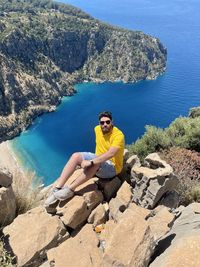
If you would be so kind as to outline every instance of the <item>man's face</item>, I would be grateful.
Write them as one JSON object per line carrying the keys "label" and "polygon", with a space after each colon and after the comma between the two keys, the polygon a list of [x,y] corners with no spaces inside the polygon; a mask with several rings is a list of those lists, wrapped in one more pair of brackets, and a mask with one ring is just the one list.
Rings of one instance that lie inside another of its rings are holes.
{"label": "man's face", "polygon": [[103,133],[104,134],[108,133],[112,130],[113,124],[111,120],[109,119],[111,118],[106,117],[102,117],[99,122],[100,124],[101,129]]}

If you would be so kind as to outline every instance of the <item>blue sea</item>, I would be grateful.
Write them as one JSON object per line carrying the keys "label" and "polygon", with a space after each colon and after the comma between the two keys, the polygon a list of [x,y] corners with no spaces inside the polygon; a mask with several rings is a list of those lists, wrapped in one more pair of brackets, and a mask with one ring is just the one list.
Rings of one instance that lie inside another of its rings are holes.
{"label": "blue sea", "polygon": [[142,81],[134,84],[112,83],[97,84],[93,83],[76,84],[77,94],[72,97],[65,97],[56,111],[37,118],[31,127],[12,141],[12,145],[21,163],[24,167],[35,171],[38,176],[43,177],[45,185],[49,184],[57,178],[70,154],[76,151],[94,151],[94,135],[93,128],[98,123],[97,114],[103,110],[109,110],[113,113],[115,125],[122,129],[126,137],[126,143],[129,144],[141,137],[145,130],[145,125],[154,125],[158,127],[166,127],[177,117],[187,115],[190,108],[196,106],[200,106],[200,15],[200,0],[174,0],[164,1],[156,0],[152,1],[148,0],[69,0],[61,2],[72,4],[80,8],[95,17],[110,24],[116,25],[133,30],[140,30],[146,33],[159,38],[168,49],[168,59],[166,72],[153,81]]}

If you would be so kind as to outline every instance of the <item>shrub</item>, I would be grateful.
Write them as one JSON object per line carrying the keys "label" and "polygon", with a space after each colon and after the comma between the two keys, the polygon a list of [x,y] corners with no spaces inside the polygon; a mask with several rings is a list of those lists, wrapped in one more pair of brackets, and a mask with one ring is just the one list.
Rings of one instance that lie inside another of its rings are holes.
{"label": "shrub", "polygon": [[32,172],[27,172],[23,173],[19,170],[15,170],[13,174],[13,189],[16,197],[17,207],[17,215],[24,213],[29,210],[39,205],[40,203],[41,197],[40,190],[41,184],[41,180],[35,176],[36,175]]}
{"label": "shrub", "polygon": [[133,144],[127,146],[131,154],[137,154],[142,160],[150,153],[163,150],[174,146],[190,149],[200,152],[200,117],[196,116],[194,118],[186,117],[181,117],[176,119],[170,124],[168,128],[164,129],[159,128],[152,126],[146,126],[146,131],[144,135]]}
{"label": "shrub", "polygon": [[195,108],[191,108],[189,112],[189,117],[193,118],[198,117],[200,117],[200,107],[193,107]]}
{"label": "shrub", "polygon": [[194,151],[182,148],[173,147],[168,150],[163,151],[160,155],[162,159],[166,160],[166,162],[170,164],[172,167],[179,180],[178,192],[180,196],[180,204],[187,205],[192,202],[197,201],[195,202],[200,202],[200,154]]}
{"label": "shrub", "polygon": [[146,132],[141,139],[138,139],[135,143],[135,144],[127,146],[127,147],[130,152],[130,154],[136,154],[142,159],[143,159],[150,153],[164,149],[168,148],[170,146],[171,142],[169,138],[163,129],[154,127],[155,126],[146,126]]}

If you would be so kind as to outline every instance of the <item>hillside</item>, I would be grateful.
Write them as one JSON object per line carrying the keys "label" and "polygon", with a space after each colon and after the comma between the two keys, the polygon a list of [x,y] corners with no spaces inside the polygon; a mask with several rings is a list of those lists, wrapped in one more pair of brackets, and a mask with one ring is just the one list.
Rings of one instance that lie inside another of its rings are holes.
{"label": "hillside", "polygon": [[140,32],[129,31],[100,22],[78,9],[69,5],[61,4],[46,0],[38,0],[28,1],[18,0],[8,1],[0,0],[0,141],[12,138],[18,134],[30,124],[35,117],[45,112],[53,111],[60,102],[61,97],[75,94],[74,84],[85,80],[101,82],[106,80],[111,81],[121,80],[125,82],[136,81],[146,79],[154,79],[166,69],[166,50],[159,40]]}

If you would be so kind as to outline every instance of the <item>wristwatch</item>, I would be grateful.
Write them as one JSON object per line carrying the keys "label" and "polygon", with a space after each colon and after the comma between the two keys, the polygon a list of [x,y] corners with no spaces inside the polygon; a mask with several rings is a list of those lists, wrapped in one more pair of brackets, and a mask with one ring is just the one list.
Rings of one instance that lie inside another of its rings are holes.
{"label": "wristwatch", "polygon": [[91,164],[92,167],[94,164],[93,160],[90,160]]}

